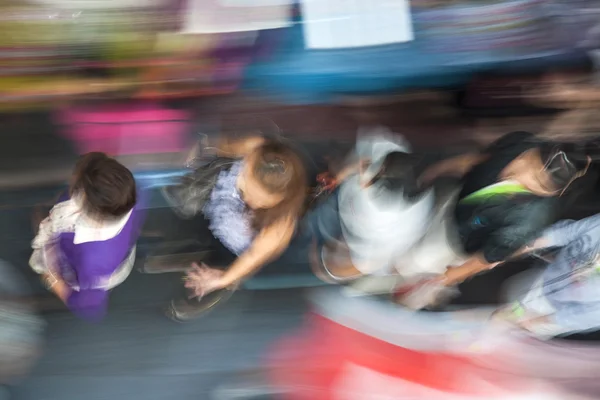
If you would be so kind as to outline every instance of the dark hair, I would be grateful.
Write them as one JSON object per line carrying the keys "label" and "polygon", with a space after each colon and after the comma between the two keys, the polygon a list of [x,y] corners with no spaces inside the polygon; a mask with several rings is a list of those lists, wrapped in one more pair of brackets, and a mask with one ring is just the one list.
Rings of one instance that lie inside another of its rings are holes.
{"label": "dark hair", "polygon": [[539,146],[540,156],[545,168],[553,182],[557,188],[563,188],[570,184],[580,173],[586,169],[590,162],[586,154],[586,149],[584,144],[574,143],[544,142]]}
{"label": "dark hair", "polygon": [[307,191],[307,176],[304,164],[300,156],[289,146],[278,141],[268,141],[258,148],[253,156],[252,174],[269,193],[279,193],[283,195],[283,199],[279,205],[269,209],[255,210],[255,228],[261,229],[285,217],[298,218],[304,207]]}
{"label": "dark hair", "polygon": [[402,152],[393,152],[387,155],[380,170],[370,183],[372,184],[377,183],[379,188],[389,194],[401,196],[407,200],[414,201],[418,199],[424,191],[418,181],[418,173],[417,169],[420,161],[420,157],[414,154]]}
{"label": "dark hair", "polygon": [[95,217],[112,219],[121,217],[130,211],[136,203],[137,197],[135,180],[131,171],[114,159],[109,157],[105,153],[93,152],[82,156],[76,165],[71,188],[71,195],[81,193],[84,197],[84,211]]}

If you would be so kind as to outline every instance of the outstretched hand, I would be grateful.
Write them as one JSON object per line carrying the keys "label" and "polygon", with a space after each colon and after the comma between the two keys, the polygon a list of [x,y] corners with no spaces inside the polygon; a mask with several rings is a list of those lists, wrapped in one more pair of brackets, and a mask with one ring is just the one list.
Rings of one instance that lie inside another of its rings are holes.
{"label": "outstretched hand", "polygon": [[192,291],[191,297],[197,297],[199,298],[217,290],[223,289],[225,286],[223,283],[222,278],[225,272],[219,269],[211,268],[204,264],[199,265],[193,262],[191,270],[188,271],[185,280],[185,287]]}
{"label": "outstretched hand", "polygon": [[398,292],[396,296],[397,302],[412,310],[419,310],[431,306],[438,306],[448,301],[460,293],[456,287],[446,285],[443,277],[431,277],[419,281],[406,287]]}

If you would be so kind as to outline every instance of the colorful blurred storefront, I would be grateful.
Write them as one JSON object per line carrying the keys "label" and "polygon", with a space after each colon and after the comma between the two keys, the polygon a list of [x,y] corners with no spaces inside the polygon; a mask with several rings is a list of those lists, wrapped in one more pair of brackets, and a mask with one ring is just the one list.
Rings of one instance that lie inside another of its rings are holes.
{"label": "colorful blurred storefront", "polygon": [[[401,13],[393,14],[399,25],[408,25],[406,39],[376,39],[359,46],[348,40],[346,47],[313,49],[310,32],[324,32],[324,23],[314,23],[314,19],[324,15],[349,20],[364,37],[372,31],[392,30],[393,21],[381,19],[386,1],[352,1],[353,8],[333,0],[319,0],[321,7],[329,3],[327,14],[313,12],[315,0],[133,0],[123,1],[31,0],[27,2],[4,2],[0,9],[0,28],[3,32],[0,56],[0,89],[2,105],[5,109],[23,104],[45,102],[52,96],[104,95],[111,93],[127,97],[191,97],[227,93],[237,90],[244,76],[246,87],[286,95],[291,99],[323,102],[341,93],[373,93],[425,87],[445,87],[464,83],[474,72],[498,68],[541,68],[569,63],[600,42],[596,26],[600,10],[599,1],[529,0],[459,1],[405,0],[407,21],[400,21]],[[357,18],[366,5],[370,3],[371,25],[367,27]]]}
{"label": "colorful blurred storefront", "polygon": [[[45,165],[58,155],[42,156],[51,149],[69,149],[70,156],[56,176],[62,176],[76,154],[96,149],[131,158],[132,167],[173,169],[182,167],[182,153],[192,143],[204,122],[198,112],[199,104],[219,102],[222,96],[242,91],[272,98],[280,103],[310,105],[335,102],[342,96],[404,92],[411,89],[438,89],[462,87],[477,73],[497,69],[537,71],[576,63],[585,58],[587,51],[598,47],[595,24],[600,14],[600,1],[526,0],[440,2],[421,0],[388,3],[382,0],[357,0],[340,7],[339,0],[154,0],[100,1],[70,0],[4,1],[0,7],[0,111],[12,142],[39,143],[37,147],[13,144],[2,147],[12,149],[3,159],[7,166]],[[327,25],[335,19],[351,22],[337,31]],[[360,33],[350,40],[338,40],[350,28]],[[38,116],[21,119],[8,115],[39,111]],[[329,41],[314,41],[317,32],[329,32]],[[46,132],[52,132],[54,143],[44,145]],[[4,180],[17,180],[13,174]]]}
{"label": "colorful blurred storefront", "polygon": [[[410,8],[414,39],[407,42],[368,47],[324,50],[306,49],[303,32],[308,24],[298,15],[294,26],[283,33],[279,50],[270,61],[251,65],[247,77],[247,86],[285,95],[286,100],[300,103],[327,102],[348,94],[368,95],[414,89],[458,87],[465,84],[474,74],[492,70],[537,71],[580,63],[590,49],[599,48],[600,40],[596,27],[600,10],[600,1],[523,0],[469,1],[454,1],[410,0]],[[266,33],[263,40],[272,40]]]}

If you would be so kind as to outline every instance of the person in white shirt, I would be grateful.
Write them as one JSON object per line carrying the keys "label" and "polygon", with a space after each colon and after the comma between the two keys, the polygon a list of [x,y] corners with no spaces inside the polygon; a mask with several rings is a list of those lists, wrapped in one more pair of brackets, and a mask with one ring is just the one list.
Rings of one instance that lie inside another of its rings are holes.
{"label": "person in white shirt", "polygon": [[[359,133],[355,154],[357,160],[355,169],[348,173],[335,194],[341,234],[338,240],[330,240],[320,250],[316,249],[313,266],[318,275],[325,280],[338,282],[368,276],[399,277],[404,279],[416,275],[439,273],[444,271],[428,271],[429,266],[440,264],[423,260],[422,242],[436,221],[436,199],[433,189],[419,187],[415,170],[416,160],[404,138],[384,128],[377,128]],[[393,290],[395,279],[387,279],[388,289]]]}

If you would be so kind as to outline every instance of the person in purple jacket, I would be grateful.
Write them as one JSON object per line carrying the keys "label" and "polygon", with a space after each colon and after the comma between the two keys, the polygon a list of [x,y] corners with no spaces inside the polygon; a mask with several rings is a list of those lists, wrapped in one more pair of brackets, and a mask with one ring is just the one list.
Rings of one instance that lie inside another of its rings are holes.
{"label": "person in purple jacket", "polygon": [[102,319],[106,312],[109,291],[124,281],[131,271],[135,260],[136,244],[142,225],[143,219],[134,177],[126,167],[103,153],[90,153],[83,156],[76,165],[68,194],[63,196],[50,212],[49,216],[41,222],[38,233],[32,243],[33,251],[29,265],[41,275],[45,286],[62,300],[72,312],[85,319],[96,321]]}

